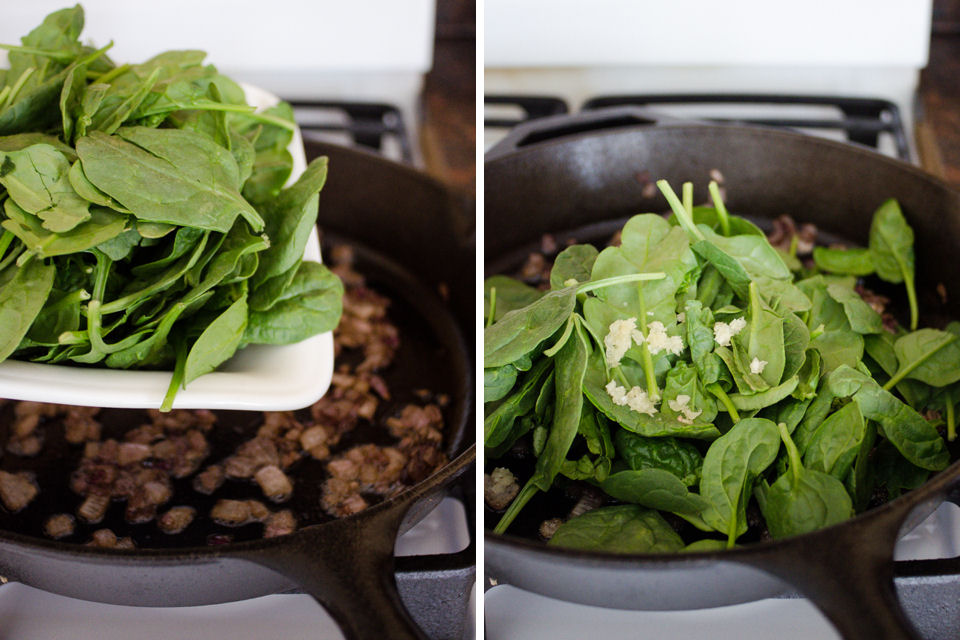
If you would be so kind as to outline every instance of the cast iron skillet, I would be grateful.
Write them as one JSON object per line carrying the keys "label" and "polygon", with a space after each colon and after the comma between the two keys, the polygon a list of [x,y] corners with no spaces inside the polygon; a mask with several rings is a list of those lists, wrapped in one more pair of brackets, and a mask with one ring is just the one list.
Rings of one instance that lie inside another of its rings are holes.
{"label": "cast iron skillet", "polygon": [[[464,473],[474,460],[473,351],[474,302],[473,211],[438,183],[417,171],[363,152],[317,143],[307,145],[307,156],[329,155],[331,172],[321,198],[321,222],[324,234],[334,234],[366,248],[357,255],[372,265],[425,321],[446,356],[452,401],[448,409],[445,442],[451,462],[415,487],[352,517],[307,526],[288,536],[209,547],[124,551],[96,549],[0,530],[0,575],[54,593],[106,603],[142,606],[184,606],[236,601],[300,587],[327,608],[349,640],[369,640],[387,637],[405,640],[425,638],[402,605],[395,586],[393,549],[396,536],[412,527],[440,501],[451,482]],[[302,481],[296,488],[318,503],[320,486],[305,487]]]}
{"label": "cast iron skillet", "polygon": [[[520,126],[488,153],[485,165],[485,251],[487,264],[539,239],[541,233],[582,229],[642,212],[669,210],[660,194],[644,198],[643,184],[663,177],[675,186],[687,180],[697,185],[696,201],[705,201],[710,169],[718,169],[724,174],[730,211],[770,219],[784,213],[865,246],[872,213],[885,198],[897,197],[916,234],[917,284],[927,289],[921,296],[921,313],[960,318],[960,270],[956,259],[960,238],[960,193],[916,168],[862,148],[779,130],[693,123],[663,117],[645,109],[627,107],[542,119]],[[521,588],[573,602],[625,609],[693,609],[734,604],[781,594],[793,586],[814,602],[846,638],[869,640],[918,637],[897,601],[893,577],[960,573],[960,559],[893,563],[894,543],[945,500],[960,504],[960,463],[955,463],[918,489],[842,524],[791,539],[755,544],[725,552],[661,555],[621,555],[563,550],[513,536],[487,533],[485,543],[486,575]],[[938,282],[946,286],[947,304],[941,304],[931,291]]]}

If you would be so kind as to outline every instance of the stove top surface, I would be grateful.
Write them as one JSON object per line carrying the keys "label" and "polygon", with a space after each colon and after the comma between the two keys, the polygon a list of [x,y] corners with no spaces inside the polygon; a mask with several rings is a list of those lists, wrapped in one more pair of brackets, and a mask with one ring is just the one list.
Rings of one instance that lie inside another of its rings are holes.
{"label": "stove top surface", "polygon": [[[76,640],[126,640],[132,637],[144,640],[166,640],[173,638],[255,640],[279,636],[285,640],[322,638],[332,640],[340,640],[344,637],[332,617],[309,596],[299,593],[278,594],[239,602],[193,607],[150,608],[110,605],[79,600],[49,593],[16,583],[9,583],[0,587],[0,639],[49,640],[57,638]],[[395,551],[398,556],[412,556],[432,554],[454,554],[469,547],[470,539],[464,505],[460,500],[448,496],[422,521],[398,539]],[[416,598],[417,581],[399,580],[401,596]],[[468,611],[467,615],[448,622],[450,628],[472,629],[473,615]],[[436,621],[418,619],[418,614],[430,616],[411,605],[411,612],[422,625]]]}

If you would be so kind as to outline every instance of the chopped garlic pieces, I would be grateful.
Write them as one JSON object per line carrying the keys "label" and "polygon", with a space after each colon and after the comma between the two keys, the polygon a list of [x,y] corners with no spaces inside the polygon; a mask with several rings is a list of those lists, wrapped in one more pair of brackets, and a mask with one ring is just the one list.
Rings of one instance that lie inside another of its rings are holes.
{"label": "chopped garlic pieces", "polygon": [[680,414],[677,417],[678,422],[689,425],[702,413],[702,410],[695,410],[689,406],[690,396],[683,394],[678,394],[675,399],[668,401],[668,405],[671,410]]}
{"label": "chopped garlic pieces", "polygon": [[626,389],[618,384],[614,381],[610,381],[605,388],[608,394],[616,405],[621,406],[626,405]]}
{"label": "chopped garlic pieces", "polygon": [[646,340],[648,349],[651,354],[656,354],[663,350],[674,355],[679,355],[684,349],[681,336],[668,336],[665,328],[662,322],[657,321],[649,322]]}
{"label": "chopped garlic pieces", "polygon": [[646,392],[640,386],[634,386],[626,395],[626,403],[628,407],[634,411],[652,416],[657,413],[657,409],[653,401],[651,401]]}
{"label": "chopped garlic pieces", "polygon": [[768,362],[760,359],[756,357],[754,357],[750,364],[750,369],[751,373],[756,374],[761,374]]}
{"label": "chopped garlic pieces", "polygon": [[681,336],[668,336],[663,322],[655,321],[648,323],[648,332],[646,336],[636,327],[637,320],[635,316],[622,320],[616,320],[611,323],[607,334],[604,339],[606,362],[611,366],[618,366],[621,360],[633,343],[640,344],[646,342],[650,353],[654,355],[664,350],[674,355],[679,355],[683,350],[684,346]]}
{"label": "chopped garlic pieces", "polygon": [[732,320],[729,324],[724,322],[716,322],[713,328],[715,341],[721,346],[730,346],[732,337],[736,335],[745,328],[746,322],[743,317],[739,317]]}
{"label": "chopped garlic pieces", "polygon": [[632,317],[624,320],[616,320],[611,323],[607,334],[604,339],[604,344],[606,348],[605,356],[607,361],[610,366],[618,366],[622,358],[631,345],[635,333],[639,333],[636,327],[636,318]]}
{"label": "chopped garlic pieces", "polygon": [[606,386],[606,391],[616,405],[621,406],[628,406],[631,410],[649,415],[653,415],[658,412],[655,404],[641,387],[635,386],[628,391],[624,387],[619,385],[614,381],[610,381]]}

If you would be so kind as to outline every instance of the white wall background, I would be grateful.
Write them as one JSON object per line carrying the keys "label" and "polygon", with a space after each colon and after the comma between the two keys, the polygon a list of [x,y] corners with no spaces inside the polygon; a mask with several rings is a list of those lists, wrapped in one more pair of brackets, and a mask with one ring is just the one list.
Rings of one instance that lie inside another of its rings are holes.
{"label": "white wall background", "polygon": [[485,0],[485,67],[554,67],[628,65],[702,65],[905,66],[920,68],[926,65],[933,0],[726,0]]}
{"label": "white wall background", "polygon": [[[82,39],[102,46],[112,39],[116,42],[109,55],[116,60],[138,62],[166,49],[199,48],[209,52],[208,60],[225,71],[411,71],[424,72],[431,67],[435,0],[164,0],[158,3],[141,0],[83,0],[87,20]],[[0,42],[15,44],[47,14],[71,4],[71,0],[1,0],[0,5]]]}

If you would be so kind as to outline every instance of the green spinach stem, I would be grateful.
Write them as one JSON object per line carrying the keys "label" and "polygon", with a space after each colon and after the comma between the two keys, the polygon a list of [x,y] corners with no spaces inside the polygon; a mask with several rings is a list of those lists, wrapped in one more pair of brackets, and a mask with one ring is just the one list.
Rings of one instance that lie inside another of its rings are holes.
{"label": "green spinach stem", "polygon": [[130,65],[127,63],[117,66],[95,78],[95,83],[102,84],[109,84],[110,82],[130,69]]}
{"label": "green spinach stem", "polygon": [[800,454],[788,431],[785,423],[781,422],[777,425],[782,440],[786,448],[790,464],[790,469],[794,477],[794,484],[799,484],[803,467]]}
{"label": "green spinach stem", "polygon": [[[255,111],[255,107],[247,105],[243,105],[223,103],[218,103],[211,100],[207,101],[199,101],[182,106],[185,109],[194,110],[217,111],[232,113],[240,113],[254,120],[277,126],[292,132],[297,129],[295,123],[267,113]],[[148,109],[143,115],[144,117],[157,114]]]}
{"label": "green spinach stem", "polygon": [[489,314],[487,320],[486,327],[490,327],[494,321],[496,309],[496,287],[491,287],[489,294]]}
{"label": "green spinach stem", "polygon": [[564,345],[571,335],[575,321],[575,314],[572,314],[568,319],[565,325],[564,331],[561,336],[553,346],[544,351],[544,356],[549,357],[553,357]]}
{"label": "green spinach stem", "polygon": [[682,203],[686,212],[690,215],[692,220],[693,211],[694,186],[692,182],[684,182],[682,185],[682,190],[681,195],[682,199]]}
{"label": "green spinach stem", "polygon": [[951,339],[945,342],[935,349],[926,353],[921,357],[917,358],[904,367],[900,369],[883,385],[883,389],[889,391],[900,382],[915,369],[935,353],[958,339],[954,335]]}
{"label": "green spinach stem", "polygon": [[0,104],[0,109],[4,109],[15,101],[19,92],[29,78],[36,70],[34,67],[30,67],[23,72],[15,82],[11,88],[10,92],[5,97],[3,104]]}
{"label": "green spinach stem", "polygon": [[0,49],[29,55],[33,55],[50,58],[62,62],[69,63],[76,57],[73,53],[66,51],[48,50],[16,45],[0,44]]}
{"label": "green spinach stem", "polygon": [[[643,368],[647,389],[647,394],[652,402],[656,402],[660,396],[654,372],[654,365],[646,341],[643,341],[640,345]],[[638,285],[638,297],[640,313],[639,320],[642,333],[646,336],[649,335],[646,319],[646,307],[642,290]]]}
{"label": "green spinach stem", "polygon": [[715,210],[716,210],[720,224],[723,236],[729,236],[730,232],[729,215],[720,193],[717,181],[709,181],[708,189],[713,201]]}
{"label": "green spinach stem", "polygon": [[738,423],[741,420],[739,414],[735,406],[729,397],[720,386],[719,383],[713,383],[706,386],[706,390],[716,397],[721,403],[730,416],[734,424]]}
{"label": "green spinach stem", "polygon": [[167,412],[171,410],[176,395],[183,382],[185,370],[185,365],[187,357],[186,341],[182,339],[176,341],[175,351],[176,355],[175,367],[166,393],[160,408],[160,412]]}
{"label": "green spinach stem", "polygon": [[613,373],[619,380],[628,391],[632,386],[621,367],[619,365],[612,368]]}
{"label": "green spinach stem", "polygon": [[912,277],[906,277],[904,281],[906,288],[910,310],[910,325],[911,331],[916,331],[918,324],[918,304],[916,294],[914,281]]}
{"label": "green spinach stem", "polygon": [[656,184],[663,194],[675,215],[680,223],[690,236],[699,241],[705,240],[704,236],[694,223],[692,217],[688,212],[674,191],[666,180],[659,180]]}
{"label": "green spinach stem", "polygon": [[[209,235],[209,231],[203,234],[197,247],[194,251],[188,258],[185,265],[182,269],[178,269],[176,273],[163,279],[154,282],[145,288],[109,302],[103,305],[101,311],[105,316],[122,310],[139,299],[166,288],[171,283],[178,279],[196,263],[204,249]],[[97,297],[95,293],[93,297]]]}
{"label": "green spinach stem", "polygon": [[504,533],[522,509],[537,492],[538,488],[533,482],[535,475],[525,485],[511,503],[495,527],[493,532],[500,534]]}
{"label": "green spinach stem", "polygon": [[10,252],[0,263],[0,272],[2,272],[7,266],[15,261],[18,261],[18,258],[23,252],[26,246],[20,245],[15,247]]}
{"label": "green spinach stem", "polygon": [[642,281],[660,280],[666,277],[665,272],[651,272],[647,273],[640,273],[620,275],[589,282],[579,285],[576,290],[577,294],[585,293],[591,291],[619,284]]}

